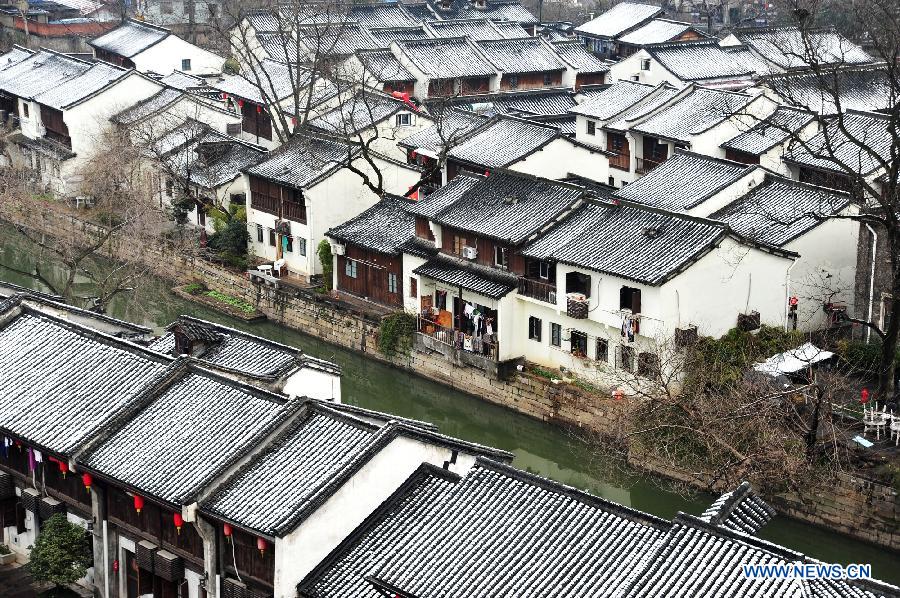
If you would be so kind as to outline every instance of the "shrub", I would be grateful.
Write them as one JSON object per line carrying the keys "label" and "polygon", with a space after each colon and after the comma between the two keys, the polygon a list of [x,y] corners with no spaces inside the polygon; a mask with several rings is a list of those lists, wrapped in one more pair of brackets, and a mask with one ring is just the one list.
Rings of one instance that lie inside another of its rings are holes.
{"label": "shrub", "polygon": [[0,555],[6,555],[11,554],[11,551],[8,546],[4,544],[0,544]]}
{"label": "shrub", "polygon": [[323,269],[323,285],[326,291],[327,292],[332,290],[333,282],[333,256],[330,243],[327,240],[323,239],[319,244],[317,248],[317,254]]}
{"label": "shrub", "polygon": [[378,348],[381,353],[387,356],[391,356],[399,354],[407,354],[411,351],[413,343],[413,336],[416,330],[416,317],[405,312],[396,312],[383,318],[379,329],[378,340]]}
{"label": "shrub", "polygon": [[206,291],[206,287],[201,283],[194,282],[196,283],[191,283],[182,288],[185,292],[191,295],[198,295]]}
{"label": "shrub", "polygon": [[205,294],[209,297],[233,307],[245,313],[251,314],[256,311],[253,305],[239,298],[219,292],[215,290],[210,290]]}
{"label": "shrub", "polygon": [[56,514],[42,524],[40,533],[31,549],[28,568],[35,582],[40,583],[48,582],[57,585],[67,585],[75,582],[85,576],[88,567],[92,565],[92,558],[89,535],[79,526],[68,522],[64,514]]}

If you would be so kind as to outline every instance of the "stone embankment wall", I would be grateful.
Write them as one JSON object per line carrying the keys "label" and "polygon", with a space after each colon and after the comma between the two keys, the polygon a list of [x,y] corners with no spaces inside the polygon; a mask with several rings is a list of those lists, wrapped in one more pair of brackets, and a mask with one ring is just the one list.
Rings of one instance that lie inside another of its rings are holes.
{"label": "stone embankment wall", "polygon": [[[154,247],[135,248],[122,242],[104,248],[111,259],[144,261],[161,277],[181,283],[201,280],[207,287],[248,300],[273,320],[330,343],[363,353],[367,356],[544,421],[560,425],[577,427],[593,435],[615,437],[620,427],[619,412],[628,404],[616,402],[612,397],[589,393],[571,384],[554,384],[551,380],[525,372],[517,372],[505,380],[498,380],[475,368],[456,366],[439,354],[416,351],[407,356],[389,359],[377,351],[378,319],[328,297],[307,291],[291,296],[255,286],[245,277],[173,249]],[[782,513],[805,521],[835,529],[858,538],[900,551],[900,503],[896,490],[878,483],[845,475],[825,490],[765,497]],[[28,224],[43,232],[78,244],[94,237],[94,226],[68,213],[50,210]],[[695,484],[697,479],[686,472],[674,470],[635,456],[629,460],[634,467],[669,478]]]}

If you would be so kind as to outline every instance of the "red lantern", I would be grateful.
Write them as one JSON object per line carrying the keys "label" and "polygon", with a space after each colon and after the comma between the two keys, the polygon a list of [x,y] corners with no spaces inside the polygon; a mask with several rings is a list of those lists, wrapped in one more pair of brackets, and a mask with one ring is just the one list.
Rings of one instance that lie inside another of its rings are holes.
{"label": "red lantern", "polygon": [[222,99],[224,100],[228,100],[229,96],[228,93],[222,93]]}
{"label": "red lantern", "polygon": [[238,102],[238,106],[242,108],[243,108],[244,104],[244,100],[243,99],[239,99]]}
{"label": "red lantern", "polygon": [[117,558],[115,561],[114,559],[112,566],[113,566],[113,570],[114,572],[118,572],[119,568],[119,562]]}
{"label": "red lantern", "polygon": [[87,491],[90,491],[92,484],[93,480],[91,474],[85,472],[82,476],[82,481]]}
{"label": "red lantern", "polygon": [[267,547],[267,543],[265,539],[261,538],[257,538],[257,547],[261,555],[263,555]]}
{"label": "red lantern", "polygon": [[291,124],[295,126],[298,124],[298,120],[297,117],[292,117],[291,122],[293,123]]}
{"label": "red lantern", "polygon": [[257,113],[260,114],[262,113],[262,107],[258,105],[257,108]]}
{"label": "red lantern", "polygon": [[617,401],[621,401],[624,397],[624,393],[621,389],[617,389],[613,394],[615,400]]}
{"label": "red lantern", "polygon": [[183,518],[181,514],[176,512],[173,516],[173,521],[176,528],[178,534],[180,534],[180,531],[184,523]]}
{"label": "red lantern", "polygon": [[226,523],[224,524],[223,525],[223,535],[226,537],[231,537],[233,533],[233,529],[231,525]]}
{"label": "red lantern", "polygon": [[864,388],[861,391],[861,399],[860,399],[862,404],[866,404],[868,402],[869,398],[869,393],[868,389]]}
{"label": "red lantern", "polygon": [[412,159],[416,159],[417,157],[417,153],[416,151],[412,151],[410,155],[410,156]]}
{"label": "red lantern", "polygon": [[488,170],[486,170],[484,174],[485,177],[489,177],[490,175],[490,171]]}
{"label": "red lantern", "polygon": [[69,469],[68,463],[63,460],[59,460],[58,463],[59,470],[63,477],[64,479]]}
{"label": "red lantern", "polygon": [[139,515],[144,506],[144,498],[138,495],[136,493],[133,498],[134,508]]}

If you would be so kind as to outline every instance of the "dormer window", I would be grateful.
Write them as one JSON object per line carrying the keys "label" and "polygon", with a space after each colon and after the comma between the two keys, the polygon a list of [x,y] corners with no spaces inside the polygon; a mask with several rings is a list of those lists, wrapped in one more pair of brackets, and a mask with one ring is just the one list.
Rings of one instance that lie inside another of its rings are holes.
{"label": "dormer window", "polygon": [[479,9],[485,9],[487,5],[486,0],[475,0],[475,7]]}
{"label": "dormer window", "polygon": [[176,330],[174,334],[175,340],[175,356],[186,355],[192,354],[193,346],[193,342],[188,336],[181,332]]}
{"label": "dormer window", "polygon": [[644,71],[649,71],[651,62],[650,59],[642,59],[641,62],[641,70]]}
{"label": "dormer window", "polygon": [[181,64],[181,70],[184,71],[190,71],[191,69],[191,59],[182,59]]}
{"label": "dormer window", "polygon": [[396,115],[395,123],[397,127],[401,127],[410,126],[413,124],[413,115],[409,113],[401,113]]}

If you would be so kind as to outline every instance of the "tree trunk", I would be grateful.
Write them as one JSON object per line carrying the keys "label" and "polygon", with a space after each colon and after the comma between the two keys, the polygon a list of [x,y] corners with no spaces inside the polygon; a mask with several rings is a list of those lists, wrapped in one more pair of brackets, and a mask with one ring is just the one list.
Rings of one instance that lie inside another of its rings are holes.
{"label": "tree trunk", "polygon": [[884,402],[892,397],[894,388],[894,365],[900,333],[900,294],[900,239],[896,231],[888,230],[888,245],[890,253],[891,266],[890,270],[892,278],[890,287],[892,296],[889,301],[890,305],[890,313],[882,342],[878,382],[878,397]]}

